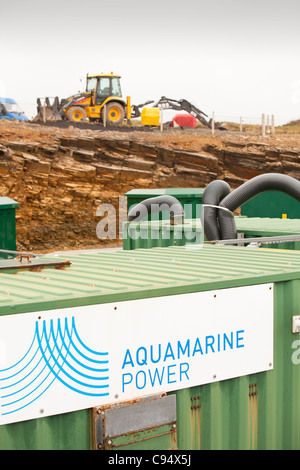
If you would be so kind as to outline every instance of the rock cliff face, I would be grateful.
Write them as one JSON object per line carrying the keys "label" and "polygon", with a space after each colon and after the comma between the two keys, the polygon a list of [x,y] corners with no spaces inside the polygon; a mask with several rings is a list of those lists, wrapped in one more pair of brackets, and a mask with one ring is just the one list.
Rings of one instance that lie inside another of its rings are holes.
{"label": "rock cliff face", "polygon": [[97,209],[100,204],[107,203],[114,205],[118,214],[119,198],[132,188],[204,187],[211,181],[217,179],[225,179],[233,189],[258,174],[269,172],[278,172],[288,174],[300,180],[300,153],[298,148],[284,145],[281,149],[276,142],[269,143],[247,140],[231,141],[218,137],[214,140],[201,138],[179,148],[168,141],[164,142],[160,139],[135,136],[134,133],[122,135],[113,133],[65,135],[54,133],[47,137],[32,133],[30,139],[3,133],[0,137],[0,196],[8,196],[20,203],[16,213],[17,229],[17,244],[19,250],[49,251],[66,248],[99,247],[110,242],[106,240],[100,241],[95,231],[100,219]]}

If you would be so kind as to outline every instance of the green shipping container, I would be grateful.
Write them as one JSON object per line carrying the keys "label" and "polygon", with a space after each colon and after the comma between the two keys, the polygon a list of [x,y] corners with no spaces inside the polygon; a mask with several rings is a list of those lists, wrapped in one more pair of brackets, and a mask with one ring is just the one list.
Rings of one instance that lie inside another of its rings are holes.
{"label": "green shipping container", "polygon": [[[204,240],[204,236],[200,219],[187,219],[182,223],[173,225],[166,221],[156,221],[126,222],[123,225],[123,249],[128,250],[132,250],[138,248],[146,248],[172,246],[183,246],[189,244],[201,244]],[[245,217],[235,217],[236,228],[238,235],[244,238],[254,238],[280,236],[295,235],[300,235],[300,219],[280,219]],[[273,249],[277,249],[300,250],[300,241],[266,244],[262,247]]]}
{"label": "green shipping container", "polygon": [[166,220],[155,221],[127,222],[123,222],[123,250],[131,250],[139,248],[143,248],[164,247],[176,245],[177,246],[184,246],[188,244],[199,244],[203,242],[204,237],[201,223],[199,218],[192,219],[187,219],[182,223],[173,224]]}
{"label": "green shipping container", "polygon": [[[200,217],[203,193],[204,193],[204,188],[161,188],[157,189],[135,189],[130,191],[125,194],[127,198],[127,206],[128,212],[134,206],[146,199],[159,196],[166,195],[175,197],[183,205],[185,212],[185,216],[187,219]],[[169,212],[163,212],[159,214],[152,214],[152,221],[157,217],[158,220],[169,219]]]}
{"label": "green shipping container", "polygon": [[[277,236],[300,235],[300,219],[278,219],[274,218],[244,217],[236,217],[236,225],[238,233],[246,238],[271,237]],[[300,241],[296,241],[294,242],[285,242],[262,245],[263,247],[273,249],[300,250]]]}
{"label": "green shipping container", "polygon": [[29,263],[24,259],[22,266],[10,260],[0,261],[0,386],[0,449],[112,449],[116,451],[128,449],[300,449],[300,254],[296,251],[282,251],[206,245],[199,249],[179,247],[108,251],[52,258],[46,255]]}
{"label": "green shipping container", "polygon": [[203,232],[200,220],[198,219],[188,219],[183,222],[185,223],[173,224],[166,220],[161,220],[134,222],[124,222],[123,227],[123,250],[134,250],[138,248],[150,248],[172,246],[183,246],[189,243],[199,243],[203,242]]}
{"label": "green shipping container", "polygon": [[[0,200],[0,249],[5,250],[16,251],[16,228],[15,213],[15,209],[19,206],[17,202],[7,197],[1,197]],[[10,255],[0,252],[0,259],[6,258],[10,258]]]}
{"label": "green shipping container", "polygon": [[300,203],[293,197],[280,191],[266,191],[259,194],[251,199],[241,206],[241,214],[250,217],[259,217],[282,218],[283,215],[291,219],[300,219]]}

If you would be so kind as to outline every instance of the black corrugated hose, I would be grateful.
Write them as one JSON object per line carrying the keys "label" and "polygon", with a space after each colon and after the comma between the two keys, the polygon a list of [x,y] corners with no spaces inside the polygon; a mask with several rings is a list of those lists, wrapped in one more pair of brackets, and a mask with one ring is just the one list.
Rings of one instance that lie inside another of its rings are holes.
{"label": "black corrugated hose", "polygon": [[128,221],[138,221],[142,220],[150,214],[156,212],[166,211],[170,212],[170,217],[174,219],[184,219],[184,210],[182,205],[175,197],[168,195],[159,196],[146,199],[139,203],[135,207],[131,208],[128,214]]}
{"label": "black corrugated hose", "polygon": [[[275,190],[283,192],[293,197],[300,202],[300,182],[291,176],[274,173],[267,173],[253,178],[231,192],[228,184],[221,180],[212,181],[203,192],[201,217],[204,233],[208,241],[218,240],[237,239],[237,232],[233,213],[236,209],[259,193],[269,190]],[[208,205],[219,206],[219,208],[211,207]]]}
{"label": "black corrugated hose", "polygon": [[201,221],[205,236],[207,240],[220,240],[221,235],[220,230],[218,219],[219,205],[221,200],[229,194],[230,194],[230,188],[229,184],[222,180],[217,180],[208,184],[203,194],[202,200]]}

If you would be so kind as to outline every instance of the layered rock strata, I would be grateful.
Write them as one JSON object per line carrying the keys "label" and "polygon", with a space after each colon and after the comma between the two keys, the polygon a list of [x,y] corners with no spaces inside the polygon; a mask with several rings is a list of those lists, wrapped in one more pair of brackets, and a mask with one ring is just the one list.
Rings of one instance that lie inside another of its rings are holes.
{"label": "layered rock strata", "polygon": [[245,181],[261,173],[272,172],[286,173],[300,180],[300,154],[298,149],[288,149],[259,142],[244,141],[240,142],[218,139],[212,143],[204,143],[201,147],[201,151],[194,149],[174,148],[129,135],[121,136],[112,134],[108,137],[103,134],[95,136],[76,135],[72,136],[53,136],[53,139],[23,140],[8,137],[0,139],[0,196],[7,196],[17,201],[20,205],[16,212],[17,234],[17,245],[19,250],[49,251],[66,248],[93,247],[102,247],[109,243],[119,243],[118,237],[114,240],[98,240],[96,229],[100,219],[97,209],[101,204],[113,204],[118,216],[119,197],[134,188],[204,187],[212,180],[225,179],[233,189]]}

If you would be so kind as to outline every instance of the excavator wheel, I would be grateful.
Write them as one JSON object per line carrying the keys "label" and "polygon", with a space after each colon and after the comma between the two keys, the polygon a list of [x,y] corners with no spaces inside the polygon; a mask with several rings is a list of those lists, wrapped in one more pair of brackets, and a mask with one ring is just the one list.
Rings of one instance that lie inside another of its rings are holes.
{"label": "excavator wheel", "polygon": [[107,125],[118,125],[123,122],[125,114],[125,113],[124,109],[122,105],[116,102],[111,102],[106,105],[106,121]]}
{"label": "excavator wheel", "polygon": [[74,122],[85,121],[87,117],[87,114],[84,108],[80,106],[72,106],[67,112],[67,119]]}

